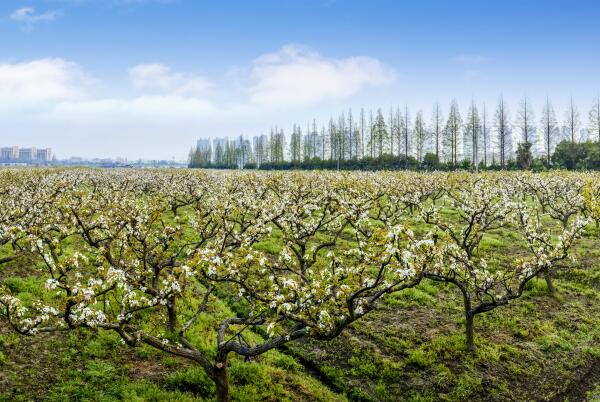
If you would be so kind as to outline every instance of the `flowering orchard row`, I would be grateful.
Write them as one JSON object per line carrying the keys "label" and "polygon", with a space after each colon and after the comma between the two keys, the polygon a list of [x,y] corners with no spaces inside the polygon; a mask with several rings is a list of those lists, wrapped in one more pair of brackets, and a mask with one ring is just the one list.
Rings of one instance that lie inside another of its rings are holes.
{"label": "flowering orchard row", "polygon": [[[473,320],[476,315],[491,310],[521,296],[528,281],[540,275],[546,279],[549,291],[553,293],[552,276],[556,268],[568,269],[569,249],[592,220],[600,220],[600,187],[598,176],[585,174],[528,174],[306,173],[189,172],[94,170],[19,170],[0,170],[0,259],[5,275],[10,276],[14,260],[24,257],[37,262],[28,274],[40,278],[38,298],[21,297],[8,286],[0,282],[0,317],[23,336],[88,327],[116,331],[131,347],[143,343],[198,363],[216,384],[218,400],[230,400],[226,359],[231,353],[250,358],[299,338],[332,339],[353,322],[369,313],[383,296],[416,286],[424,279],[451,283],[463,294],[467,349],[473,350]],[[234,295],[246,305],[238,315],[222,319],[214,331],[214,350],[207,351],[189,339],[201,316],[213,314],[217,295]],[[479,248],[486,234],[509,229],[519,247],[510,261],[486,258]],[[263,341],[251,344],[243,332],[262,327]]]}

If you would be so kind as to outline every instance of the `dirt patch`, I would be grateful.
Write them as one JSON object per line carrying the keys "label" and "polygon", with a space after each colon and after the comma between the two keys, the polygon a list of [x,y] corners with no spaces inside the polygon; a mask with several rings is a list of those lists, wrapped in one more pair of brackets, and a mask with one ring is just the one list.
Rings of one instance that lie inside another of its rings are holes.
{"label": "dirt patch", "polygon": [[575,380],[571,382],[565,390],[552,398],[552,402],[560,402],[567,401],[572,402],[587,401],[587,392],[593,390],[600,382],[600,360],[595,359],[588,365],[580,368],[575,375]]}

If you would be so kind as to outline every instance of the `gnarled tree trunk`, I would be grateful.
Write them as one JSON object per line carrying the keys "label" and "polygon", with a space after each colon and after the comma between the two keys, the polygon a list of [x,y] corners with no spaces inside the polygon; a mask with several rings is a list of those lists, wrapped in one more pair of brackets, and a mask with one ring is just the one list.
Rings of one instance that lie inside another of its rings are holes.
{"label": "gnarled tree trunk", "polygon": [[228,358],[224,357],[217,362],[214,367],[213,372],[212,378],[215,383],[216,387],[216,398],[218,402],[231,402],[231,397],[229,387],[229,382],[227,366],[227,359]]}

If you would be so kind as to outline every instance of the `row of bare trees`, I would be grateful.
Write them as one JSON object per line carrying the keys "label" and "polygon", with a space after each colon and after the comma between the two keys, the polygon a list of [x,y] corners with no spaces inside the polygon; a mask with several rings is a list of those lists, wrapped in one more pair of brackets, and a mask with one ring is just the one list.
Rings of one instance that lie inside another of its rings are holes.
{"label": "row of bare trees", "polygon": [[319,128],[315,119],[304,127],[295,124],[289,137],[279,128],[272,129],[270,135],[255,136],[252,142],[240,138],[225,144],[219,143],[201,150],[192,150],[190,158],[194,167],[223,166],[229,164],[241,167],[248,165],[280,164],[286,161],[297,164],[313,160],[340,162],[369,158],[376,159],[387,155],[406,159],[413,158],[418,162],[422,162],[426,154],[431,154],[439,161],[456,165],[468,159],[473,166],[497,164],[503,167],[512,159],[519,144],[528,144],[534,155],[542,157],[549,163],[555,146],[562,140],[574,142],[589,140],[600,141],[600,97],[595,99],[588,115],[588,125],[583,125],[579,111],[571,98],[563,120],[560,124],[549,97],[545,99],[539,120],[535,115],[533,106],[527,96],[521,100],[515,120],[511,120],[509,110],[504,98],[500,97],[494,111],[489,111],[485,104],[481,105],[471,102],[463,119],[457,101],[451,101],[446,118],[440,104],[434,104],[429,123],[422,112],[418,110],[413,123],[408,107],[373,111],[360,110],[356,117],[351,109]]}

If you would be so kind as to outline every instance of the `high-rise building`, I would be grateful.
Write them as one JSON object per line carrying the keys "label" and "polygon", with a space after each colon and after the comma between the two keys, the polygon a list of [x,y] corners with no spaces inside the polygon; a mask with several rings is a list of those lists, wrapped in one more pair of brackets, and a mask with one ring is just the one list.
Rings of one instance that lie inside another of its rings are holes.
{"label": "high-rise building", "polygon": [[46,149],[41,149],[37,150],[37,155],[36,160],[42,162],[50,162],[52,159],[53,154],[52,153],[52,149],[50,148],[44,148]]}
{"label": "high-rise building", "polygon": [[18,159],[19,153],[19,149],[16,145],[11,147],[6,147],[0,148],[0,160],[3,161],[15,161]]}
{"label": "high-rise building", "polygon": [[7,163],[45,163],[53,161],[53,152],[51,148],[43,148],[39,149],[35,147],[25,148],[20,148],[16,146],[9,147],[4,147],[0,148],[0,162]]}
{"label": "high-rise building", "polygon": [[33,147],[29,148],[20,148],[19,151],[19,158],[18,158],[20,162],[33,162],[38,159],[37,158],[37,148]]}

